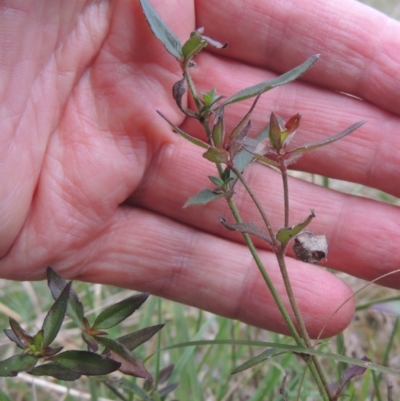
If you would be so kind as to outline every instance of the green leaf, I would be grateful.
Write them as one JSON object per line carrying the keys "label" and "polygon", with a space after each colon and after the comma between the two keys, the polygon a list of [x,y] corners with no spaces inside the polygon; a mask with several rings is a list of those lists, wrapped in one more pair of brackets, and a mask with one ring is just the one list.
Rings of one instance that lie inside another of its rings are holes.
{"label": "green leaf", "polygon": [[221,178],[213,176],[208,176],[208,177],[212,183],[218,187],[218,188],[222,188],[224,184],[224,182]]}
{"label": "green leaf", "polygon": [[238,367],[234,369],[231,373],[231,375],[244,371],[260,363],[273,357],[274,356],[279,355],[285,353],[285,352],[279,349],[273,348],[269,348],[261,354],[257,356],[252,358]]}
{"label": "green leaf", "polygon": [[94,375],[105,375],[118,370],[121,364],[113,359],[88,351],[70,350],[72,351],[66,351],[57,355],[52,358],[52,361],[78,374],[91,376]]}
{"label": "green leaf", "polygon": [[182,46],[178,37],[165,23],[159,16],[151,5],[147,0],[140,0],[141,6],[151,30],[156,38],[160,40],[163,44],[167,51],[179,61],[182,61]]}
{"label": "green leaf", "polygon": [[296,225],[278,230],[276,237],[281,243],[283,245],[287,244],[290,240],[302,231],[312,220],[315,216],[315,214],[313,210],[311,210],[311,214],[302,222]]}
{"label": "green leaf", "polygon": [[[80,301],[78,296],[75,291],[71,288],[67,311],[66,313],[76,325],[82,329],[84,328],[83,319],[84,315],[84,311],[82,303]],[[67,282],[57,273],[50,267],[47,270],[47,275],[48,285],[52,294],[54,299],[57,299],[67,284]]]}
{"label": "green leaf", "polygon": [[164,327],[164,324],[160,324],[153,326],[142,329],[117,338],[117,341],[123,345],[129,350],[131,351],[135,349],[140,345],[147,341],[160,330]]}
{"label": "green leaf", "polygon": [[279,167],[279,163],[276,162],[266,157],[256,154],[253,155],[253,156],[256,161],[260,163],[268,166]]}
{"label": "green leaf", "polygon": [[60,380],[70,381],[74,381],[80,378],[81,374],[72,371],[54,362],[50,362],[36,367],[30,370],[28,373],[35,376],[51,376],[56,378]]}
{"label": "green leaf", "polygon": [[52,343],[56,337],[60,329],[66,314],[71,289],[72,281],[65,286],[60,295],[55,302],[47,314],[42,327],[43,331],[43,346],[46,347]]}
{"label": "green leaf", "polygon": [[101,330],[108,329],[115,326],[133,314],[148,298],[149,294],[144,293],[136,295],[130,297],[110,306],[101,312],[97,317],[91,329]]}
{"label": "green leaf", "polygon": [[268,235],[262,230],[256,226],[252,223],[237,223],[231,224],[226,221],[223,217],[220,217],[219,220],[222,225],[226,228],[231,231],[240,231],[238,232],[254,235],[262,239],[272,246],[273,246],[272,238]]}
{"label": "green leaf", "polygon": [[151,374],[146,370],[141,360],[128,350],[124,345],[117,341],[106,337],[95,336],[95,339],[102,345],[106,347],[105,354],[115,360],[121,363],[121,365],[118,370],[123,373],[129,375],[146,379],[151,380],[152,378]]}
{"label": "green leaf", "polygon": [[193,137],[182,130],[174,124],[164,115],[159,111],[157,109],[157,112],[164,120],[168,122],[175,132],[179,134],[184,138],[197,146],[207,149],[209,145],[202,141],[194,137]]}
{"label": "green leaf", "polygon": [[[254,155],[244,148],[238,152],[234,157],[233,162],[235,167],[238,171],[243,172],[246,168],[254,159]],[[269,124],[256,138],[256,141],[261,141],[268,137],[269,129]],[[237,179],[236,175],[229,169],[228,171],[230,179],[232,180],[230,188],[233,189]]]}
{"label": "green leaf", "polygon": [[[30,346],[33,342],[33,337],[28,334],[19,324],[16,320],[10,317],[9,316],[9,321],[11,329],[14,334],[16,338],[16,339],[11,338],[6,331],[6,335],[13,341],[17,343],[20,347],[24,349],[26,347]],[[18,342],[15,340],[18,339]]]}
{"label": "green leaf", "polygon": [[214,124],[212,132],[212,137],[214,142],[214,146],[218,147],[219,149],[222,145],[224,140],[225,134],[224,108],[223,107],[219,107],[215,115],[214,120]]}
{"label": "green leaf", "polygon": [[318,59],[320,55],[313,55],[302,64],[298,66],[284,74],[276,78],[272,79],[242,90],[238,92],[223,102],[224,105],[233,104],[231,103],[239,102],[258,95],[265,92],[270,90],[278,86],[284,85],[291,82],[307,71]]}
{"label": "green leaf", "polygon": [[87,345],[91,351],[96,352],[98,351],[98,345],[94,338],[90,335],[84,331],[82,333],[82,338],[83,340]]}
{"label": "green leaf", "polygon": [[26,371],[33,367],[37,363],[38,359],[34,356],[29,354],[18,354],[0,362],[0,377],[12,377],[17,376],[18,372]]}
{"label": "green leaf", "polygon": [[32,344],[37,351],[39,351],[43,349],[43,342],[44,332],[42,328],[41,330],[39,330],[33,338],[33,340]]}
{"label": "green leaf", "polygon": [[192,346],[217,345],[242,345],[266,347],[270,347],[293,353],[312,355],[334,361],[346,363],[358,366],[362,366],[375,371],[400,377],[400,370],[384,366],[371,362],[366,361],[361,359],[353,358],[344,355],[308,348],[285,344],[272,342],[241,340],[202,340],[196,341],[184,342],[162,348],[160,351],[187,347]]}
{"label": "green leaf", "polygon": [[288,155],[294,153],[309,151],[326,145],[336,141],[348,135],[366,123],[366,121],[361,121],[352,125],[343,131],[337,134],[327,138],[320,141],[314,142],[295,149],[291,150],[287,152]]}
{"label": "green leaf", "polygon": [[212,88],[208,93],[203,93],[203,102],[205,106],[209,106],[213,104],[215,102],[216,92],[216,88]]}
{"label": "green leaf", "polygon": [[214,163],[227,163],[229,159],[229,155],[227,151],[223,149],[218,149],[213,147],[209,147],[205,153],[204,152],[203,157],[210,161]]}
{"label": "green leaf", "polygon": [[125,378],[122,379],[121,387],[130,392],[133,394],[137,395],[141,399],[145,401],[154,401],[153,397],[152,397],[146,393],[144,389],[143,389],[137,384],[131,380],[128,380]]}
{"label": "green leaf", "polygon": [[197,54],[204,48],[207,46],[207,43],[199,34],[195,35],[192,34],[190,39],[184,44],[182,48],[182,52],[184,59],[186,63],[193,57]]}
{"label": "green leaf", "polygon": [[201,192],[194,196],[189,199],[183,206],[183,208],[194,205],[204,205],[210,202],[223,197],[227,194],[223,193],[218,193],[213,191],[209,189],[205,189],[201,191]]}
{"label": "green leaf", "polygon": [[269,139],[272,146],[278,151],[280,151],[282,147],[281,134],[282,130],[277,118],[275,114],[271,112],[269,127],[270,127],[269,132]]}

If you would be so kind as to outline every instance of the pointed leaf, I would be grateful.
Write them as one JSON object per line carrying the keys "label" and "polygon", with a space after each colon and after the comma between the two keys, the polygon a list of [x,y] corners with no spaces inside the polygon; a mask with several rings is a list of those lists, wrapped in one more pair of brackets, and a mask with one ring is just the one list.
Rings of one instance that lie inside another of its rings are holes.
{"label": "pointed leaf", "polygon": [[258,94],[253,103],[250,109],[244,117],[240,122],[234,129],[231,134],[229,139],[231,141],[241,136],[240,134],[245,128],[248,124],[250,120],[251,115],[261,95],[262,94]]}
{"label": "pointed leaf", "polygon": [[215,102],[216,92],[216,88],[212,88],[208,93],[202,93],[203,97],[203,102],[205,106],[209,106],[213,103]]}
{"label": "pointed leaf", "polygon": [[[244,148],[236,154],[233,160],[233,161],[235,168],[241,172],[243,172],[248,165],[254,160],[254,157],[252,153],[247,150],[247,149]],[[255,139],[256,141],[260,141],[268,137],[269,129],[269,124]],[[237,178],[235,174],[230,170],[230,178],[236,179]]]}
{"label": "pointed leaf", "polygon": [[[83,329],[84,325],[83,323],[84,311],[83,306],[79,299],[78,295],[71,288],[67,311],[66,313],[77,326]],[[67,284],[67,282],[57,273],[50,267],[47,270],[47,275],[48,285],[54,299],[57,299]]]}
{"label": "pointed leaf", "polygon": [[28,373],[35,376],[51,376],[56,378],[60,380],[70,381],[74,381],[80,378],[81,374],[72,371],[56,363],[50,362],[36,367],[30,370]]}
{"label": "pointed leaf", "polygon": [[78,374],[91,376],[94,375],[104,375],[118,370],[121,364],[113,359],[88,351],[66,351],[53,357],[52,361]]}
{"label": "pointed leaf", "polygon": [[161,384],[165,383],[171,376],[175,367],[175,365],[173,364],[171,364],[166,367],[162,369],[159,373],[159,378],[158,383]]}
{"label": "pointed leaf", "polygon": [[91,329],[103,330],[101,329],[108,329],[115,326],[133,314],[148,298],[149,294],[145,293],[141,293],[130,297],[110,306],[101,312],[97,317]]}
{"label": "pointed leaf", "polygon": [[173,96],[179,108],[182,112],[188,116],[195,118],[199,118],[197,114],[191,110],[183,106],[182,101],[183,96],[186,92],[185,85],[186,78],[185,79],[185,73],[182,79],[182,80],[176,82],[173,86],[172,90]]}
{"label": "pointed leaf", "polygon": [[0,362],[0,377],[12,377],[16,376],[20,372],[26,371],[33,367],[37,363],[38,359],[34,356],[29,354],[18,354]]}
{"label": "pointed leaf", "polygon": [[245,100],[252,97],[256,96],[261,93],[268,91],[278,86],[284,85],[296,79],[301,75],[307,71],[318,59],[320,55],[313,55],[307,60],[302,64],[298,66],[284,74],[278,77],[268,81],[263,82],[254,86],[244,89],[238,92],[231,97],[226,100],[223,104],[226,105]]}
{"label": "pointed leaf", "polygon": [[[341,382],[336,391],[335,395],[336,399],[340,396],[343,390],[343,389],[348,382],[355,377],[364,374],[367,368],[365,367],[354,365],[350,366],[342,372],[342,378]],[[364,357],[360,359],[363,360],[370,363],[370,359],[368,357],[364,356]]]}
{"label": "pointed leaf", "polygon": [[83,340],[87,345],[91,351],[96,352],[98,351],[98,345],[94,338],[90,335],[84,331],[82,333],[82,338]]}
{"label": "pointed leaf", "polygon": [[15,334],[11,329],[4,329],[4,332],[9,339],[16,344],[19,348],[24,349],[26,348],[26,346]]}
{"label": "pointed leaf", "polygon": [[226,221],[223,217],[219,217],[219,220],[222,225],[226,228],[231,231],[238,231],[242,233],[245,233],[254,235],[264,240],[272,246],[273,246],[273,243],[271,238],[262,230],[256,226],[252,223],[237,223],[231,224],[226,222]]}
{"label": "pointed leaf", "polygon": [[67,310],[70,293],[72,281],[65,286],[60,295],[55,302],[47,314],[42,327],[43,331],[43,346],[46,347],[52,343],[56,337],[60,329],[64,319]]}
{"label": "pointed leaf", "polygon": [[282,148],[281,135],[282,130],[277,118],[275,114],[271,112],[269,126],[270,127],[269,132],[269,139],[271,144],[275,150],[279,152]]}
{"label": "pointed leaf", "polygon": [[[16,320],[10,317],[9,316],[9,321],[11,329],[15,336],[19,340],[19,344],[22,344],[24,348],[30,346],[33,342],[33,337],[28,334],[19,324]],[[17,341],[12,340],[15,342]]]}
{"label": "pointed leaf", "polygon": [[279,167],[279,163],[276,162],[267,157],[266,157],[259,155],[255,154],[253,155],[255,160],[260,163],[267,166]]}
{"label": "pointed leaf", "polygon": [[222,145],[224,140],[225,134],[224,108],[223,107],[219,107],[215,115],[214,120],[214,126],[212,132],[212,136],[214,143],[214,147],[215,145],[219,149]]}
{"label": "pointed leaf", "polygon": [[302,222],[296,225],[278,230],[276,237],[283,245],[287,244],[290,240],[302,231],[312,220],[315,216],[315,214],[313,210],[311,210],[311,214]]}
{"label": "pointed leaf", "polygon": [[204,48],[207,46],[207,42],[197,33],[195,32],[191,34],[191,38],[185,42],[182,48],[182,52],[184,59],[186,63],[197,54]]}
{"label": "pointed leaf", "polygon": [[33,338],[33,340],[32,345],[36,348],[34,349],[39,350],[43,349],[43,345],[44,331],[42,328],[41,330],[39,330]]}
{"label": "pointed leaf", "polygon": [[285,352],[279,349],[273,348],[269,348],[261,354],[257,356],[252,358],[243,364],[236,368],[231,372],[231,375],[241,372],[250,368],[260,363],[273,357],[274,356],[279,355],[285,353]]}
{"label": "pointed leaf", "polygon": [[140,345],[147,341],[160,330],[164,327],[164,324],[159,324],[154,326],[148,327],[123,336],[117,338],[117,341],[123,345],[129,350],[132,351]]}
{"label": "pointed leaf", "polygon": [[96,340],[102,345],[106,347],[105,354],[114,360],[120,362],[121,365],[118,370],[125,374],[146,379],[151,380],[152,378],[151,374],[146,370],[141,360],[132,353],[123,345],[117,341],[111,339],[107,337],[101,337],[95,336]]}
{"label": "pointed leaf", "polygon": [[289,154],[309,151],[326,145],[336,141],[348,135],[366,123],[366,121],[361,121],[352,125],[343,131],[337,134],[327,138],[320,141],[314,142],[295,149],[287,152],[287,154]]}
{"label": "pointed leaf", "polygon": [[224,49],[228,47],[228,43],[222,43],[211,38],[207,36],[203,35],[201,35],[202,39],[204,40],[209,44],[214,47],[218,49]]}
{"label": "pointed leaf", "polygon": [[174,100],[175,98],[176,103],[181,111],[184,111],[182,105],[182,98],[185,93],[186,93],[185,84],[185,77],[182,78],[182,79],[178,81],[174,84],[172,90]]}
{"label": "pointed leaf", "polygon": [[157,109],[157,112],[164,120],[168,122],[175,132],[179,134],[184,138],[197,146],[207,149],[209,145],[202,141],[194,137],[193,137],[182,130],[174,124],[164,115],[159,111]]}
{"label": "pointed leaf", "polygon": [[177,35],[169,29],[169,28],[165,23],[159,16],[154,9],[147,0],[140,0],[141,5],[147,21],[155,37],[161,41],[168,52],[172,55],[180,62],[182,58],[182,47],[179,39]]}
{"label": "pointed leaf", "polygon": [[40,356],[43,358],[50,357],[59,353],[64,348],[61,346],[59,347],[47,347]]}
{"label": "pointed leaf", "polygon": [[179,386],[179,383],[172,383],[158,390],[159,396],[162,397],[160,398],[165,397]]}
{"label": "pointed leaf", "polygon": [[218,187],[218,188],[222,188],[224,184],[224,182],[221,178],[213,176],[208,176],[208,177],[212,183]]}
{"label": "pointed leaf", "polygon": [[223,197],[227,194],[223,193],[215,192],[209,189],[205,189],[196,195],[192,197],[184,204],[183,208],[185,208],[192,205],[204,205],[210,202]]}
{"label": "pointed leaf", "polygon": [[209,147],[205,153],[204,152],[203,157],[210,161],[214,163],[227,163],[229,159],[229,155],[227,151],[223,149],[218,149],[213,147]]}

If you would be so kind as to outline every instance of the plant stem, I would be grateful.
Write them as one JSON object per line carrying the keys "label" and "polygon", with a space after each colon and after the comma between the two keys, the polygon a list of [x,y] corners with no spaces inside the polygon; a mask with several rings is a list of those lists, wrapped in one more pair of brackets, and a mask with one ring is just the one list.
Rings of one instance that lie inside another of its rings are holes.
{"label": "plant stem", "polygon": [[[278,293],[263,264],[253,243],[249,234],[245,233],[242,233],[243,237],[264,280],[267,286],[270,291],[273,298],[277,305],[279,310],[283,317],[290,331],[292,336],[295,338],[296,342],[299,346],[303,346],[303,343]],[[228,204],[237,223],[241,223],[243,222],[240,216],[239,212],[235,203],[232,199],[228,199]]]}
{"label": "plant stem", "polygon": [[[275,302],[297,345],[303,347],[304,345],[302,338],[299,335],[296,328],[277,291],[264,266],[252,241],[248,233],[242,233],[244,239],[263,278]],[[323,372],[318,360],[314,357],[312,357],[311,365],[308,365],[311,372],[315,380],[324,401],[330,401],[331,399],[330,391]],[[237,223],[243,223],[235,203],[232,199],[227,199],[228,203]],[[307,333],[308,342],[310,340]],[[311,345],[306,347],[311,348]]]}
{"label": "plant stem", "polygon": [[248,193],[259,212],[266,226],[274,246],[276,248],[275,251],[279,248],[279,244],[275,236],[274,232],[267,216],[263,208],[255,194],[252,189],[244,178],[240,171],[233,166],[230,167],[232,171],[238,178]]}
{"label": "plant stem", "polygon": [[284,227],[289,227],[289,201],[288,180],[287,169],[286,167],[283,160],[280,160],[280,169],[282,177],[284,193]]}
{"label": "plant stem", "polygon": [[[280,249],[276,254],[277,259],[285,286],[286,291],[294,314],[299,328],[300,334],[308,348],[313,348],[302,316],[299,308],[292,288],[285,261],[285,248],[281,247]],[[289,227],[289,192],[287,168],[282,158],[280,161],[280,169],[282,177],[284,197],[284,227]],[[316,369],[329,398],[331,398],[330,389],[321,365],[317,357],[313,356],[312,355],[311,360]]]}
{"label": "plant stem", "polygon": [[198,97],[196,88],[194,84],[188,69],[187,67],[184,73],[189,90],[194,100],[198,111],[201,109],[201,104]]}
{"label": "plant stem", "polygon": [[[313,348],[311,341],[304,323],[304,319],[303,319],[295,297],[292,288],[289,276],[287,270],[285,260],[285,256],[283,252],[279,251],[276,254],[277,259],[285,286],[286,291],[294,314],[299,328],[300,335],[304,342],[307,348]],[[329,384],[327,381],[321,365],[317,357],[313,355],[309,357],[313,363],[324,388],[326,392],[331,400],[331,396]]]}
{"label": "plant stem", "polygon": [[[243,237],[264,280],[276,303],[281,314],[297,344],[303,347],[305,342],[306,348],[313,348],[291,287],[284,259],[285,249],[278,242],[268,218],[251,187],[247,183],[240,171],[233,166],[229,166],[233,173],[237,176],[255,204],[266,226],[273,243],[273,249],[276,255],[290,303],[300,330],[300,336],[295,326],[264,266],[248,233],[242,233]],[[309,368],[316,382],[324,401],[331,401],[330,391],[321,366],[315,356],[311,356],[311,362]],[[287,175],[286,167],[282,160],[281,167],[284,187],[285,201],[285,227],[289,226],[289,205]],[[195,87],[187,68],[185,74],[187,84],[190,92],[196,104],[197,109],[201,110],[201,104]],[[239,212],[232,198],[227,198],[227,201],[237,223],[243,223]],[[208,119],[201,122],[205,130],[211,146],[214,146]],[[217,163],[217,168],[221,177],[223,170],[221,164]]]}
{"label": "plant stem", "polygon": [[[299,334],[297,331],[279,296],[266,271],[248,234],[243,233],[244,238],[263,277],[280,311],[292,334],[299,346],[303,346],[302,338],[307,348],[312,348],[311,341],[307,331],[295,297],[292,289],[284,258],[285,248],[279,245],[268,218],[264,210],[257,197],[239,170],[234,167],[230,167],[245,188],[261,215],[270,235],[274,245],[274,252],[276,256],[288,297],[299,328]],[[310,367],[314,366],[316,371],[316,376],[314,375],[322,395],[326,395],[331,400],[329,385],[325,377],[324,373],[317,357],[311,356],[312,365]],[[229,200],[228,203],[237,222],[242,222],[238,211],[233,209],[231,205],[232,200]],[[289,204],[285,202],[285,221],[288,214],[286,211],[286,204],[288,209]],[[287,173],[286,175],[286,187],[285,194],[288,194],[287,179]],[[246,236],[249,237],[249,241],[247,241]],[[260,263],[258,263],[256,257]]]}

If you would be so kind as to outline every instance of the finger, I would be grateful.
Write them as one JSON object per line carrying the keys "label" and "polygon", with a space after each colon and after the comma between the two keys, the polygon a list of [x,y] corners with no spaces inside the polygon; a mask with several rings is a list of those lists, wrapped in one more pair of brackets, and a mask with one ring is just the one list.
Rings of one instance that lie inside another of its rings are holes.
{"label": "finger", "polygon": [[[317,234],[326,234],[330,248],[327,264],[331,267],[370,281],[400,267],[400,255],[397,249],[400,230],[400,211],[398,207],[340,193],[295,179],[289,179],[289,187],[291,224],[299,223],[309,215],[310,208],[314,209],[317,216],[309,227]],[[241,235],[226,230],[217,222],[220,215],[232,222],[231,213],[222,198],[205,206],[195,206],[185,209],[181,209],[187,199],[206,188],[214,188],[206,176],[217,174],[214,165],[201,157],[201,151],[182,140],[157,154],[139,190],[132,198],[132,202],[210,233],[241,242]],[[279,174],[263,166],[255,164],[249,167],[245,176],[265,209],[275,231],[283,226],[283,202],[282,181]],[[237,185],[234,198],[245,222],[252,222],[264,229],[260,216],[251,200],[241,187]],[[400,289],[400,274],[385,279],[380,283]],[[256,240],[257,245],[267,247],[265,243]]]}
{"label": "finger", "polygon": [[[0,80],[3,84],[0,97],[1,124],[0,154],[2,179],[0,193],[1,204],[0,233],[2,239],[0,247],[0,257],[6,253],[20,231],[28,213],[30,203],[36,187],[49,137],[55,128],[65,105],[69,92],[84,68],[98,50],[104,39],[105,27],[108,18],[106,6],[99,6],[96,10],[88,8],[83,11],[83,2],[73,2],[59,3],[39,1],[32,2],[14,2],[0,11],[0,33],[1,59]],[[96,20],[89,18],[90,11],[96,13]],[[82,11],[81,20],[77,17]]]}
{"label": "finger", "polygon": [[[283,116],[285,120],[298,112],[303,116],[297,135],[290,144],[290,148],[321,140],[341,131],[358,121],[365,120],[366,124],[348,136],[334,143],[311,152],[307,152],[293,167],[297,169],[366,185],[382,190],[396,196],[400,196],[400,185],[394,185],[400,172],[400,137],[397,133],[400,126],[400,117],[385,112],[369,104],[347,96],[298,82],[294,82],[283,87],[276,88],[262,96],[252,116],[252,128],[248,136],[256,136],[267,125],[271,111]],[[194,71],[194,76],[201,91],[207,91],[213,87],[217,87],[219,93],[229,96],[244,88],[275,77],[274,75],[256,67],[251,67],[205,54],[198,58],[198,66]],[[225,113],[227,124],[227,135],[251,107],[248,102],[226,107]],[[205,136],[198,122],[188,118],[182,126],[186,132],[205,140]]]}
{"label": "finger", "polygon": [[283,3],[276,0],[266,0],[257,2],[236,1],[227,7],[215,7],[214,1],[197,1],[196,6],[197,26],[204,26],[207,35],[221,41],[230,41],[226,54],[239,60],[279,72],[285,72],[299,64],[313,54],[320,53],[321,59],[304,78],[309,81],[328,88],[353,94],[394,113],[399,113],[398,104],[400,100],[400,41],[400,23],[356,1],[342,0],[334,2],[313,0],[305,2],[301,0]]}
{"label": "finger", "polygon": [[[246,247],[191,228],[150,212],[125,207],[118,210],[108,228],[92,242],[79,251],[52,263],[57,271],[66,277],[116,285],[148,292],[264,328],[284,333],[288,332],[271,296]],[[350,289],[336,277],[316,267],[295,261],[289,261],[288,266],[290,276],[299,305],[311,336],[316,337],[330,316],[351,293]],[[334,317],[325,331],[323,336],[330,336],[343,330],[352,319],[354,306],[353,301],[348,301]],[[289,305],[274,256],[268,252],[262,251],[261,256],[266,268],[289,309]],[[15,259],[3,267],[3,272],[15,266],[19,266],[17,254]],[[36,271],[37,278],[42,278],[46,266],[43,262],[41,269]]]}

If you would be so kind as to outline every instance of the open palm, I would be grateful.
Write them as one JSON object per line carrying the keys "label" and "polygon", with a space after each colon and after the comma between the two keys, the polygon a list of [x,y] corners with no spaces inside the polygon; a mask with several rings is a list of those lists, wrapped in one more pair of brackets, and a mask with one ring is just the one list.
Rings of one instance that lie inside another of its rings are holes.
{"label": "open palm", "polygon": [[[1,216],[0,273],[5,279],[42,279],[49,264],[65,277],[117,285],[157,294],[270,329],[285,332],[285,327],[238,233],[227,232],[218,224],[218,216],[230,217],[222,200],[207,207],[182,209],[185,200],[207,186],[207,175],[215,174],[212,165],[200,157],[202,152],[173,133],[154,110],[158,109],[195,136],[203,135],[195,121],[186,121],[172,100],[171,85],[181,78],[178,64],[151,35],[138,1],[23,2],[20,8],[13,2],[0,9],[1,98],[0,187]],[[323,19],[329,4],[295,1],[295,6],[283,11],[274,0],[250,3],[237,0],[226,10],[216,9],[212,1],[154,4],[167,23],[184,41],[197,26],[205,26],[206,35],[231,43],[225,53],[203,53],[192,75],[201,91],[216,87],[221,94],[229,95],[242,88],[263,81],[298,65],[313,53],[322,53],[321,61],[304,77],[309,83],[297,83],[265,95],[254,115],[253,127],[262,129],[271,110],[286,117],[301,111],[303,119],[298,141],[305,142],[333,134],[364,118],[369,123],[344,141],[304,157],[296,168],[365,184],[399,196],[400,148],[399,128],[400,68],[399,24],[357,3],[337,3],[335,10],[347,9],[347,25],[335,18]],[[393,240],[400,237],[400,215],[399,208],[341,194],[295,180],[291,181],[292,222],[300,221],[312,206],[318,215],[311,229],[327,235],[330,243],[329,266],[369,280],[400,267],[400,255]],[[311,335],[316,335],[328,317],[352,292],[341,280],[319,268],[289,259],[288,267]],[[281,187],[279,175],[254,165],[248,179],[264,201],[276,228],[282,224]],[[324,335],[331,335],[347,326],[354,307],[350,301],[333,320]],[[284,291],[273,255],[266,249],[261,254],[280,291]],[[258,218],[244,194],[239,191],[238,200],[246,220],[253,221]],[[228,120],[246,112],[246,104],[227,112]],[[382,283],[400,288],[399,276],[392,276]],[[363,98],[366,102],[337,93],[341,91]],[[375,49],[361,47],[368,37]],[[355,22],[361,12],[362,18],[355,37]],[[319,35],[309,33],[310,23]],[[381,34],[374,31],[379,25]]]}

